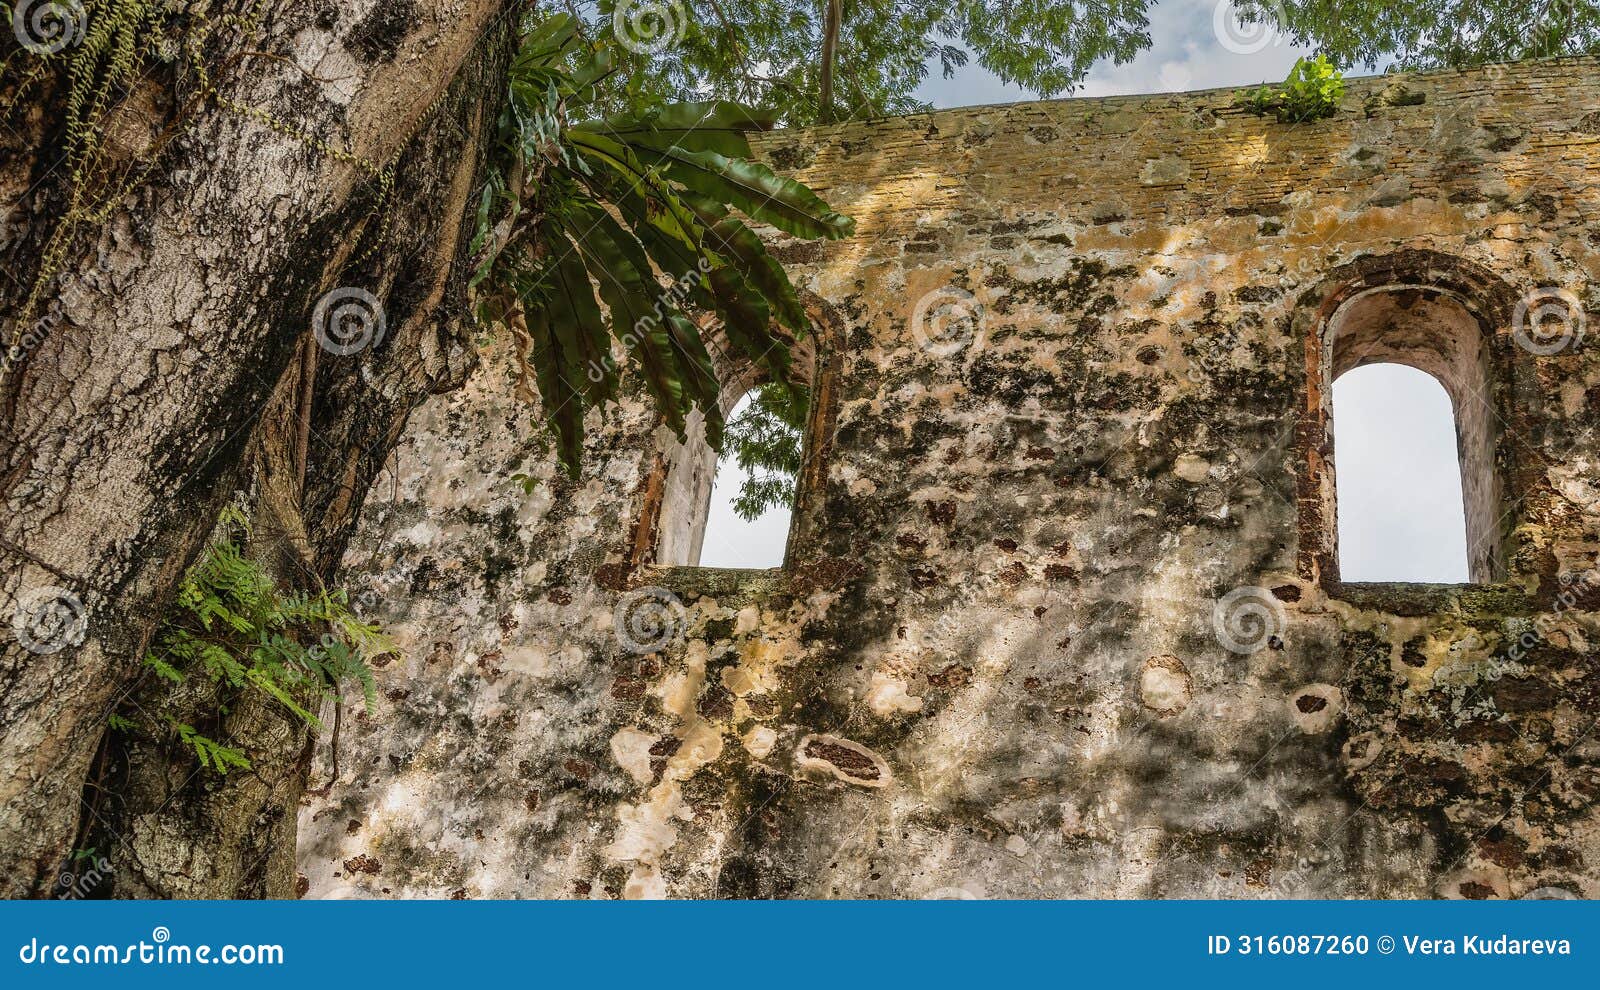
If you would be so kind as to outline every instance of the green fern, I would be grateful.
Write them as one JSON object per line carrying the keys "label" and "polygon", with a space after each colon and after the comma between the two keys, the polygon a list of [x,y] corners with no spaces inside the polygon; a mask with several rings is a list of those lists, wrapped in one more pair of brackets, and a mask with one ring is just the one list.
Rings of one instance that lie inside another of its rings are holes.
{"label": "green fern", "polygon": [[201,734],[191,726],[168,718],[169,723],[177,732],[181,743],[193,749],[202,768],[212,769],[220,775],[226,775],[230,768],[250,769],[251,763],[242,751],[219,743]]}
{"label": "green fern", "polygon": [[[249,537],[248,520],[232,506],[222,516],[221,536],[182,579],[173,608],[157,634],[145,664],[156,676],[180,686],[196,675],[220,688],[225,712],[227,700],[252,691],[271,700],[309,728],[321,725],[312,708],[349,683],[359,684],[369,711],[376,704],[376,684],[369,661],[397,650],[380,629],[352,614],[344,590],[283,593],[234,540]],[[221,774],[250,764],[243,753],[200,734],[193,726],[167,718],[182,744],[193,750],[201,766]],[[139,724],[128,715],[116,715],[111,727],[130,732]]]}

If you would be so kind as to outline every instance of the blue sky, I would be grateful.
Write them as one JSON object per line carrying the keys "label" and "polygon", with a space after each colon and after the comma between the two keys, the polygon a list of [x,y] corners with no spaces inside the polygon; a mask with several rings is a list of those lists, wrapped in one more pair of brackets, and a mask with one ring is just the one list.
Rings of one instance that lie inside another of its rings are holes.
{"label": "blue sky", "polygon": [[[1334,388],[1343,568],[1345,580],[1466,581],[1465,535],[1451,407],[1441,385],[1419,371],[1391,366],[1374,366],[1345,375]],[[1219,22],[1217,0],[1161,0],[1149,13],[1152,45],[1130,64],[1098,64],[1074,96],[1102,96],[1181,91],[1281,81],[1303,51],[1276,33],[1253,37],[1235,28],[1226,8]],[[781,562],[788,529],[788,513],[775,511],[750,524],[733,515],[730,503],[741,475],[730,457],[719,468],[702,560],[704,566],[771,567]],[[941,78],[936,65],[918,94],[939,108],[1032,100],[1038,95],[1004,83],[972,62],[950,79]]]}

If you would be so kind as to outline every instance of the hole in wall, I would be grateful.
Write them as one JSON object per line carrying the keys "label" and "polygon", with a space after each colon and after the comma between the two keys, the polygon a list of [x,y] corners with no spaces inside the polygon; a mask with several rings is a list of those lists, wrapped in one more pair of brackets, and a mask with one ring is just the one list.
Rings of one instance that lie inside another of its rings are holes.
{"label": "hole in wall", "polygon": [[1368,582],[1466,583],[1470,573],[1457,425],[1451,397],[1440,380],[1425,372],[1402,364],[1378,363],[1355,368],[1338,378],[1333,389],[1333,417],[1337,454],[1338,545],[1341,575],[1345,581]]}
{"label": "hole in wall", "polygon": [[[734,451],[730,449],[717,459],[699,562],[699,566],[729,568],[773,568],[782,566],[791,523],[792,505],[778,504],[770,506],[753,519],[747,519],[737,511],[737,502],[746,481],[747,474],[741,467]],[[748,411],[757,393],[752,390],[739,400],[729,417],[730,424]]]}

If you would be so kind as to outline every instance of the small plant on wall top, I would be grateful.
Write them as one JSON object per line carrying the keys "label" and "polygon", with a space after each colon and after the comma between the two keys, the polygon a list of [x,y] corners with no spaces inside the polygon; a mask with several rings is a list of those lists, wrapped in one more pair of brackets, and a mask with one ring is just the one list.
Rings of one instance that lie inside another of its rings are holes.
{"label": "small plant on wall top", "polygon": [[1315,59],[1301,59],[1297,61],[1284,83],[1278,86],[1263,85],[1251,93],[1241,96],[1237,103],[1259,116],[1272,115],[1283,123],[1301,123],[1334,116],[1344,95],[1345,82],[1341,73],[1325,56],[1318,55]]}

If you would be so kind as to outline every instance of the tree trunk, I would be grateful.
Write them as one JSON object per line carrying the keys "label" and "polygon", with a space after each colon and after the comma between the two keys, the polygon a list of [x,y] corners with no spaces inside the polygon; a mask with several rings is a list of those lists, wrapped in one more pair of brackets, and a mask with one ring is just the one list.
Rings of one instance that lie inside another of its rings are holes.
{"label": "tree trunk", "polygon": [[[1,611],[19,632],[0,646],[0,894],[47,895],[77,837],[92,832],[110,837],[126,893],[186,896],[284,895],[292,877],[294,808],[304,783],[307,735],[267,706],[234,708],[225,731],[264,754],[256,772],[218,785],[151,740],[109,741],[91,786],[84,788],[110,713],[120,705],[171,702],[140,679],[142,655],[182,572],[194,558],[223,500],[249,480],[278,546],[255,551],[310,562],[305,580],[331,579],[365,492],[412,409],[427,393],[461,382],[472,355],[462,330],[464,234],[515,19],[511,0],[367,0],[317,6],[276,0],[240,49],[270,55],[224,60],[212,70],[228,103],[137,90],[121,113],[135,132],[154,135],[182,114],[185,126],[144,182],[66,262],[70,283],[51,286],[43,319],[0,383]],[[309,404],[304,376],[316,303],[335,289],[361,289],[383,308],[382,332],[353,353],[318,352]],[[26,284],[39,271],[39,246],[62,193],[47,180],[25,197],[0,238],[0,263]],[[20,144],[0,146],[0,188],[28,189],[44,176],[60,136],[25,106],[16,112]],[[398,155],[388,196],[369,167]],[[22,293],[10,283],[0,314],[15,320]],[[95,820],[79,829],[84,794]]]}
{"label": "tree trunk", "polygon": [[819,90],[819,120],[825,124],[834,123],[834,80],[837,58],[837,47],[842,23],[842,0],[826,0],[827,5],[825,15]]}

